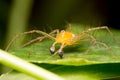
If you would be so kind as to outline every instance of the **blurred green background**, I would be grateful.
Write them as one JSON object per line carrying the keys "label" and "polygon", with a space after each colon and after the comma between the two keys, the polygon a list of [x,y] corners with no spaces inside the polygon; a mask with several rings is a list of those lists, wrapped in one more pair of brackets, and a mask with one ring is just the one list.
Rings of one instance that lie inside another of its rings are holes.
{"label": "blurred green background", "polygon": [[45,31],[49,31],[52,29],[63,29],[66,22],[77,24],[80,24],[94,26],[94,27],[97,26],[107,25],[109,27],[116,28],[114,29],[119,29],[120,24],[119,23],[120,19],[119,14],[120,13],[119,8],[119,2],[112,1],[106,0],[0,0],[0,48],[5,49],[6,46],[11,39],[13,37],[17,34],[28,30],[37,29]]}

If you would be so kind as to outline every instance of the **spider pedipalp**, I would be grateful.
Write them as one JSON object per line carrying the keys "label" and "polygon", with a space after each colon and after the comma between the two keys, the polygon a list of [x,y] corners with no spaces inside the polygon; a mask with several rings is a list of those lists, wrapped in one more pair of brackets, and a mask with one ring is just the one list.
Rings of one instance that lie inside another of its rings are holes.
{"label": "spider pedipalp", "polygon": [[54,54],[55,50],[55,47],[53,45],[50,49],[50,53],[53,54]]}

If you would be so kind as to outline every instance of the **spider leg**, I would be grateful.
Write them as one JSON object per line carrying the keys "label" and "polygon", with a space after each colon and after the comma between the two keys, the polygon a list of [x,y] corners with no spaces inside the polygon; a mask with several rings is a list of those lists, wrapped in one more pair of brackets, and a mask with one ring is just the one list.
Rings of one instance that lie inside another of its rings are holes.
{"label": "spider leg", "polygon": [[84,34],[92,31],[99,30],[103,30],[103,29],[108,31],[108,32],[113,38],[114,41],[115,39],[116,43],[120,44],[116,38],[107,26],[100,26],[102,27],[97,27],[88,29],[82,32],[82,34]]}
{"label": "spider leg", "polygon": [[93,42],[93,44],[97,44],[97,43],[105,47],[105,48],[109,48],[110,47],[106,44],[102,42],[98,41],[93,37],[95,36],[89,35]]}
{"label": "spider leg", "polygon": [[108,51],[115,59],[116,57],[116,56],[113,52],[111,48],[106,44],[102,42],[98,41],[96,41],[95,44],[99,44],[103,46],[107,49],[108,49]]}
{"label": "spider leg", "polygon": [[[111,52],[109,53],[112,53],[112,51],[108,45],[102,42],[96,40],[94,36],[90,35],[88,35],[89,39],[90,37],[93,43],[86,51],[85,54],[89,53],[88,52],[92,47],[93,46],[97,44],[101,45],[110,50],[107,50]],[[116,56],[114,54],[111,55]]]}
{"label": "spider leg", "polygon": [[90,35],[87,36],[92,40],[87,40],[89,41],[86,42],[93,40],[91,41],[93,42],[91,46],[89,47],[88,48],[85,52],[84,54],[87,54],[91,48],[95,45],[97,40],[92,36]]}
{"label": "spider leg", "polygon": [[[46,36],[39,36],[41,37],[37,37],[37,38],[30,41],[24,44],[22,47],[24,47],[33,43],[37,41],[39,42],[46,38]],[[53,31],[49,33],[50,34],[48,35],[55,36],[55,33],[59,33],[58,32],[57,28],[56,30],[53,30]]]}
{"label": "spider leg", "polygon": [[67,31],[71,32],[72,29],[71,28],[72,25],[70,23],[66,22],[67,23],[66,30]]}
{"label": "spider leg", "polygon": [[43,36],[39,37],[38,37],[28,42],[21,46],[23,47],[27,46],[37,41],[39,41],[39,42],[43,40],[45,37]]}
{"label": "spider leg", "polygon": [[[53,31],[49,34],[46,33],[42,31],[38,30],[34,30],[26,32],[25,32],[18,34],[14,37],[13,38],[7,46],[5,50],[7,51],[15,40],[20,36],[28,34],[36,33],[44,35],[44,37],[47,37],[53,40],[55,40],[55,38],[50,35],[54,35],[52,34],[59,31],[57,29]],[[36,40],[32,40],[31,42],[26,43],[26,45],[25,46],[30,44],[39,39],[34,39]],[[40,39],[41,39],[41,38],[40,37]]]}

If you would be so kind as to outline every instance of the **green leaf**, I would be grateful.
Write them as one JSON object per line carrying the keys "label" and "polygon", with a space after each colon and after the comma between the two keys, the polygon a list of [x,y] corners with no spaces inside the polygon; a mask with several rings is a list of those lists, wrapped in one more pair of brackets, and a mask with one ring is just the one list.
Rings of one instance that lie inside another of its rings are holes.
{"label": "green leaf", "polygon": [[5,74],[3,74],[0,76],[0,80],[22,80],[20,79],[25,80],[36,80],[36,79],[26,75],[25,74],[13,71]]}
{"label": "green leaf", "polygon": [[64,77],[68,80],[74,80],[72,79],[79,80],[95,80],[108,79],[118,77],[120,77],[120,72],[119,72],[120,70],[119,65],[120,67],[120,63],[108,63],[104,64],[97,64],[89,65],[77,66],[67,65],[63,65],[47,64],[38,64],[38,65],[43,67],[59,75]]}
{"label": "green leaf", "polygon": [[[29,46],[22,48],[15,49],[10,51],[13,54],[21,58],[39,65],[55,73],[67,78],[68,79],[82,80],[82,79],[79,78],[83,78],[83,80],[95,80],[111,78],[120,76],[120,71],[119,73],[120,67],[119,69],[120,63],[120,49],[119,42],[116,42],[113,36],[110,35],[107,31],[108,30],[98,30],[88,33],[93,36],[99,41],[104,43],[108,45],[109,49],[104,47],[105,46],[97,44],[93,46],[92,46],[90,50],[85,55],[86,50],[93,44],[90,42],[80,42],[80,44],[73,45],[69,46],[66,46],[64,49],[64,56],[61,60],[57,54],[53,56],[50,54],[49,49],[54,41],[52,41],[48,39],[45,40],[37,43],[35,43]],[[74,25],[73,29],[72,29],[75,34],[80,33],[78,32],[85,30],[83,29],[86,29],[81,26],[80,28],[79,25]],[[118,35],[120,34],[118,31],[112,30],[112,31],[114,34],[117,41],[119,41],[120,37],[116,35]],[[57,44],[56,49],[59,49],[60,45],[58,45]],[[88,30],[88,27],[87,28]]]}
{"label": "green leaf", "polygon": [[[62,59],[61,60],[57,54],[53,56],[50,54],[49,49],[52,43],[51,41],[42,41],[44,42],[36,43],[28,47],[21,49],[19,49],[12,51],[12,55],[13,54],[27,60],[31,62],[40,63],[48,63],[55,64],[72,65],[86,65],[90,64],[107,63],[118,63],[120,62],[119,55],[120,57],[119,50],[120,52],[120,47],[117,46],[113,46],[112,49],[113,52],[110,52],[109,49],[107,49],[102,46],[103,47],[99,46],[93,46],[93,48],[89,51],[90,52],[86,54],[83,52],[85,52],[87,48],[84,48],[87,46],[81,45],[77,45],[66,47],[64,50],[64,58]],[[113,53],[114,52],[116,53]]]}
{"label": "green leaf", "polygon": [[[119,65],[120,67],[120,63],[108,63],[106,64],[99,64],[89,65],[79,66],[63,65],[47,64],[36,64],[50,71],[55,73],[64,78],[67,80],[74,80],[72,79],[79,80],[96,80],[107,79],[105,80],[113,78],[114,79],[115,77],[119,80],[120,70]],[[17,72],[13,71],[12,72],[5,74],[1,75],[0,80],[8,80],[9,77],[9,80],[17,80],[15,79],[20,80],[18,79],[27,80],[37,80],[33,78],[22,73]]]}

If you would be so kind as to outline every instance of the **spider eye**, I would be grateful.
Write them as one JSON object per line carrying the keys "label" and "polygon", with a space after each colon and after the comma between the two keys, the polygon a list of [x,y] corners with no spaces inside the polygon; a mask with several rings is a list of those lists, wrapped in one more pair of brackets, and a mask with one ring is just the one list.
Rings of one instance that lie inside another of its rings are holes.
{"label": "spider eye", "polygon": [[76,37],[75,36],[75,34],[72,34],[72,38]]}
{"label": "spider eye", "polygon": [[64,31],[66,30],[61,30],[62,33],[66,32]]}

